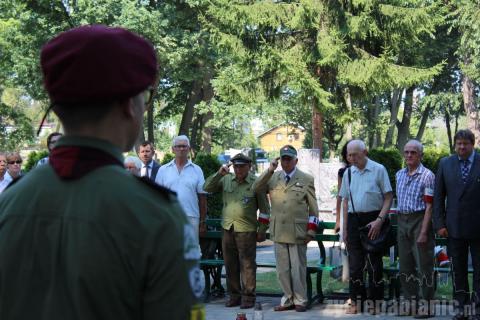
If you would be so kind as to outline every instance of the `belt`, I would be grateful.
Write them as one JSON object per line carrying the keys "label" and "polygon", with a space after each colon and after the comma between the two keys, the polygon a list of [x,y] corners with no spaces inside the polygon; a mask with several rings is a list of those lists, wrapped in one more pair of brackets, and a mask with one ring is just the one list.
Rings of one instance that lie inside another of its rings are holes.
{"label": "belt", "polygon": [[398,214],[403,214],[407,215],[414,214],[421,214],[425,213],[425,209],[421,210],[415,211],[398,211]]}
{"label": "belt", "polygon": [[376,214],[380,213],[381,210],[376,210],[378,211],[362,212],[349,212],[349,214],[357,214],[361,215],[366,214]]}

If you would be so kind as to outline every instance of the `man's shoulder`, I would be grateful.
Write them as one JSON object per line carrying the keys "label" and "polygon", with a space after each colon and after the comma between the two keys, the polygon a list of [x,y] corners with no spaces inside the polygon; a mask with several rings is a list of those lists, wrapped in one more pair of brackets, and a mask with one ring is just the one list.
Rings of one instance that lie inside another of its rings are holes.
{"label": "man's shoulder", "polygon": [[297,170],[296,174],[298,174],[299,179],[310,181],[313,181],[314,179],[314,177],[308,173],[301,170],[297,168],[296,170]]}

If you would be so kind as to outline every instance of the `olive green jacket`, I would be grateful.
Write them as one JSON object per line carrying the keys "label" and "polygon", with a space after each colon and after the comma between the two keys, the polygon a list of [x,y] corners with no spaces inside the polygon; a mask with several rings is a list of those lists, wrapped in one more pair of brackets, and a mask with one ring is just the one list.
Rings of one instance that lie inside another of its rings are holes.
{"label": "olive green jacket", "polygon": [[[306,238],[309,216],[313,216],[318,217],[318,207],[315,194],[314,182],[314,178],[308,174],[303,172],[297,168],[295,173],[287,185],[285,185],[284,171],[277,171],[272,174],[267,170],[259,177],[254,187],[255,192],[264,190],[268,190],[271,203],[270,228],[270,239],[276,242],[284,243],[297,244],[303,243]],[[314,232],[310,231],[309,234],[314,237]]]}
{"label": "olive green jacket", "polygon": [[252,186],[256,180],[255,176],[250,172],[245,180],[239,184],[234,174],[230,173],[224,176],[217,173],[215,174],[207,178],[203,188],[208,192],[222,192],[223,199],[222,220],[222,227],[228,231],[233,224],[235,232],[251,232],[256,231],[261,232],[265,232],[268,227],[268,224],[257,223],[257,210],[264,214],[270,214],[270,209],[268,199],[264,191],[254,192]]}
{"label": "olive green jacket", "polygon": [[[39,320],[92,319],[112,320],[169,319],[183,320],[189,318],[192,306],[196,299],[193,291],[198,291],[198,245],[192,244],[186,218],[172,193],[148,185],[128,172],[122,166],[110,165],[100,167],[76,180],[61,180],[49,164],[33,170],[0,195],[0,319]],[[120,150],[105,141],[94,139],[63,137],[56,146],[68,145],[92,147],[103,150],[124,163]]]}

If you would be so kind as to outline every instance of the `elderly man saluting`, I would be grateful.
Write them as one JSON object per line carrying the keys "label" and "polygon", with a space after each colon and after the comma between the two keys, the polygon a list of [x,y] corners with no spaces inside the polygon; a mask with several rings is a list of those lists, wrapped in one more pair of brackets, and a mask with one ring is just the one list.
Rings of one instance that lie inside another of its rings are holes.
{"label": "elderly man saluting", "polygon": [[[207,179],[204,185],[204,190],[208,192],[222,192],[223,198],[222,223],[223,233],[222,246],[227,276],[227,288],[230,298],[226,303],[226,307],[232,307],[240,305],[240,308],[244,309],[253,307],[255,302],[256,274],[256,241],[265,241],[265,233],[268,226],[268,219],[270,210],[267,197],[265,192],[254,192],[252,186],[256,179],[254,174],[250,172],[252,160],[248,157],[240,153],[231,159],[234,170],[234,174],[229,173],[228,165],[223,165],[218,172]],[[257,209],[260,209],[259,222],[257,227]],[[242,279],[242,286],[239,284]]]}
{"label": "elderly man saluting", "polygon": [[274,311],[282,311],[294,309],[298,312],[306,312],[307,299],[306,276],[306,267],[307,261],[306,257],[307,243],[315,238],[318,221],[318,208],[316,200],[313,177],[296,168],[298,162],[296,149],[289,144],[280,149],[280,159],[282,170],[275,172],[278,165],[278,158],[271,162],[270,166],[259,178],[255,187],[256,192],[265,189],[269,192],[271,203],[270,237],[275,243],[275,254],[277,265],[277,275],[283,294],[280,305],[275,307]]}
{"label": "elderly man saluting", "polygon": [[365,287],[363,279],[363,271],[366,263],[369,276],[370,301],[375,303],[375,308],[370,312],[375,313],[380,312],[379,308],[384,296],[384,287],[382,278],[383,270],[382,253],[369,253],[362,247],[359,228],[369,225],[369,237],[374,240],[378,235],[390,209],[392,197],[392,189],[387,172],[384,166],[368,158],[365,143],[360,140],[353,140],[347,144],[347,156],[352,165],[344,174],[340,194],[344,203],[344,209],[348,204],[348,210],[344,210],[344,239],[347,244],[350,278],[350,297],[353,303],[347,310],[347,314],[355,314],[361,310],[366,297]]}

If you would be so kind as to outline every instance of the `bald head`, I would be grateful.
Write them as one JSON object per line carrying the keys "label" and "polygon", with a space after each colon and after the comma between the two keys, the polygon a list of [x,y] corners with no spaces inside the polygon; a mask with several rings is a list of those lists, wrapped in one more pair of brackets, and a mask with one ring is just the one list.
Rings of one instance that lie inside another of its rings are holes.
{"label": "bald head", "polygon": [[347,148],[347,158],[350,163],[360,169],[362,169],[365,167],[367,160],[366,155],[367,157],[367,152],[365,144],[362,140],[353,140],[348,143]]}

